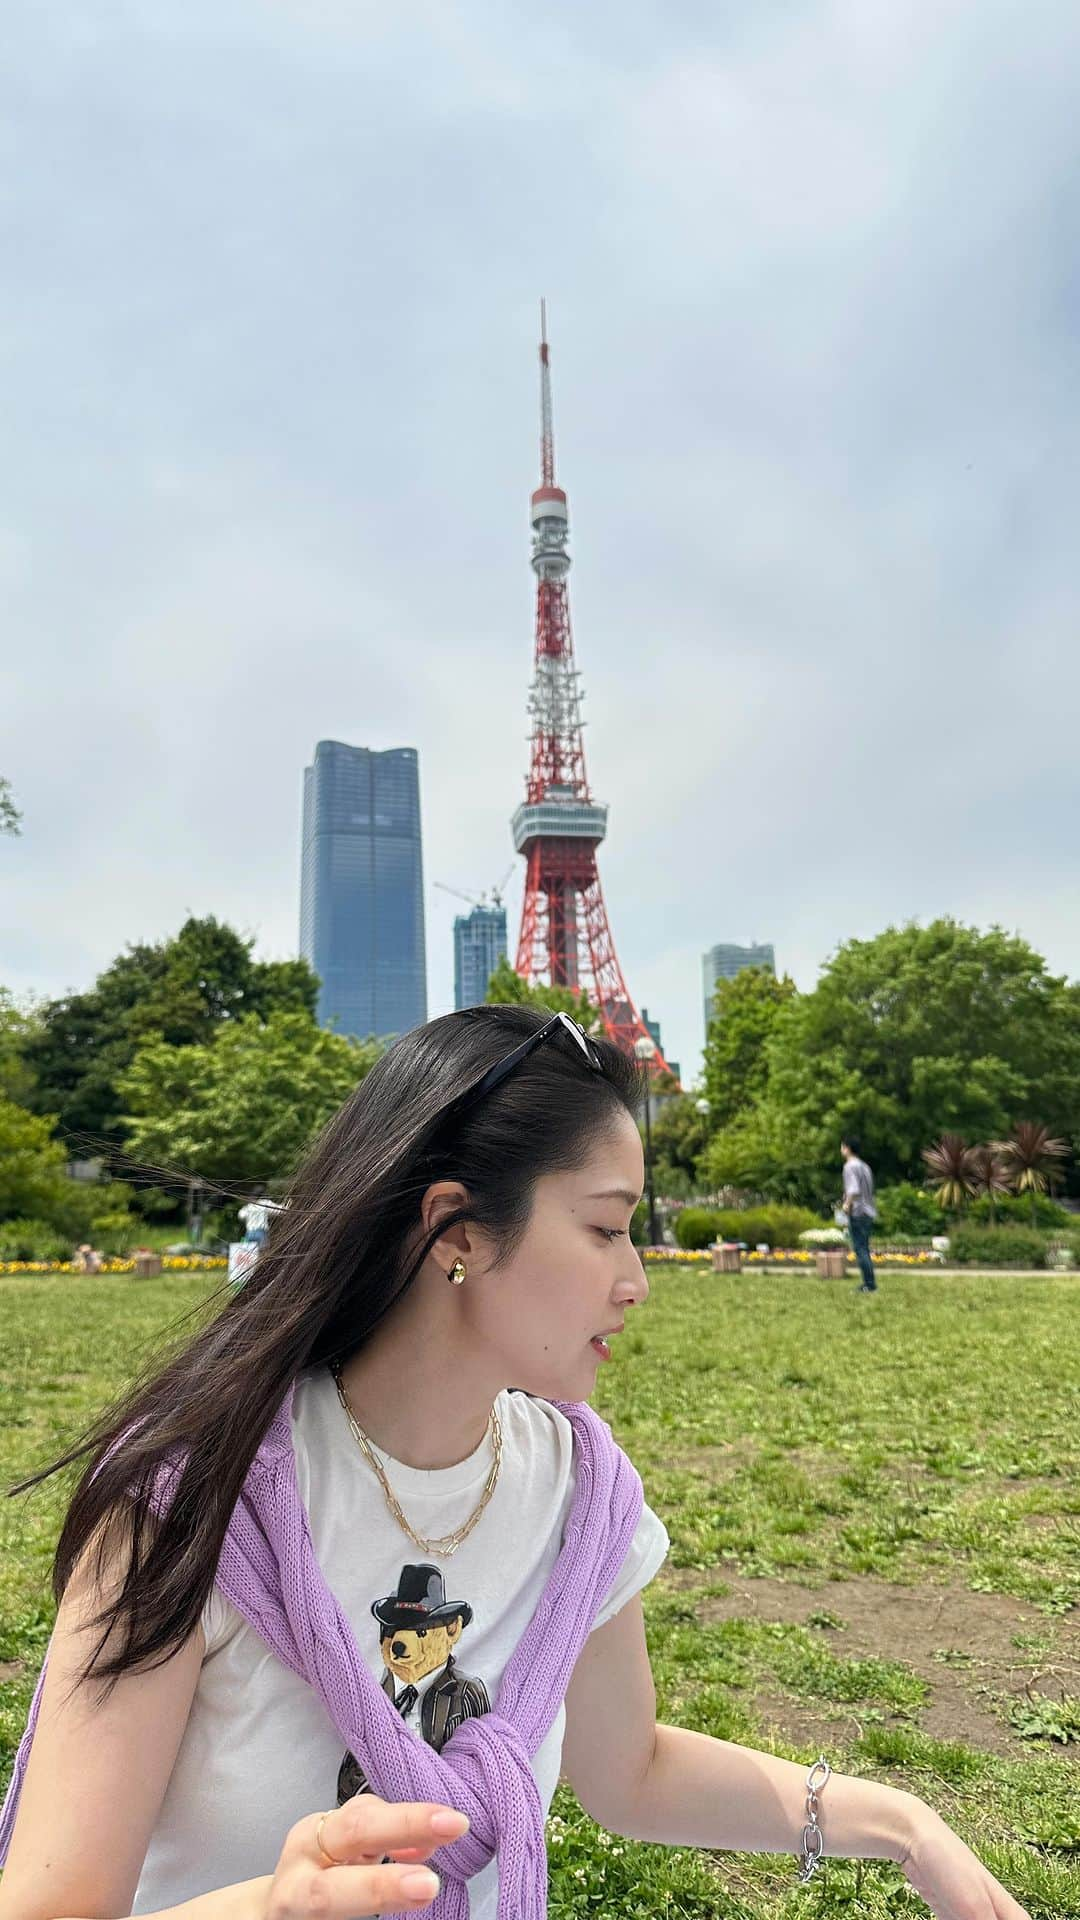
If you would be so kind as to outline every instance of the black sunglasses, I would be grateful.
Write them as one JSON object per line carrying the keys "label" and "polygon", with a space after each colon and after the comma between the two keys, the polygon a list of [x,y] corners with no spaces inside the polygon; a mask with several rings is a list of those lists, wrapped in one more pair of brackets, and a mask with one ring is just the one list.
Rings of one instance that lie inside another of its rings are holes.
{"label": "black sunglasses", "polygon": [[568,1034],[590,1070],[600,1073],[604,1072],[603,1062],[597,1049],[582,1027],[566,1012],[558,1012],[485,1072],[477,1082],[452,1099],[439,1117],[440,1123],[490,1094],[533,1052],[550,1037],[561,1032]]}

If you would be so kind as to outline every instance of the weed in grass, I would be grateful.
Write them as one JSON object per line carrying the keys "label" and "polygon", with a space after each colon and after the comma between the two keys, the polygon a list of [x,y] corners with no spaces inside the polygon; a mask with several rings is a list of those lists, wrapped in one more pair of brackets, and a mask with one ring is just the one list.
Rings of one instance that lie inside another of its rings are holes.
{"label": "weed in grass", "polygon": [[1011,1645],[1021,1651],[1030,1653],[1037,1657],[1044,1655],[1049,1651],[1053,1640],[1049,1634],[1018,1633],[1011,1636]]}
{"label": "weed in grass", "polygon": [[1080,1697],[1063,1696],[1059,1701],[1033,1694],[1013,1703],[1009,1711],[1010,1724],[1021,1738],[1030,1740],[1051,1741],[1064,1745],[1074,1742],[1080,1743]]}

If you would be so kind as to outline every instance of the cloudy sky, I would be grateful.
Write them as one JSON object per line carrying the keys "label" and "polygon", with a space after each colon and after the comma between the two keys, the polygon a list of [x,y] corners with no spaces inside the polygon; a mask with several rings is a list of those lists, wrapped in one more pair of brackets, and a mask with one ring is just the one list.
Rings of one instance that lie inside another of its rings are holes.
{"label": "cloudy sky", "polygon": [[611,808],[601,873],[630,991],[663,1020],[666,1047],[692,1069],[700,1046],[700,953],[716,940],[768,939],[802,986],[842,938],[943,911],[1021,929],[1062,973],[1080,974],[1077,870],[1080,402],[1080,12],[1070,0],[544,0],[90,0],[60,8],[9,0],[2,90],[4,302],[0,341],[6,443],[0,512],[0,762],[26,815],[22,839],[0,842],[0,980],[23,995],[84,986],[126,941],[168,934],[189,910],[227,916],[273,957],[296,951],[301,769],[321,736],[421,752],[431,1012],[452,1004],[451,900],[433,880],[480,891],[512,863],[508,819],[522,792],[533,631],[526,506],[537,473],[537,299],[549,298],[559,476],[571,494],[573,608],[594,789]]}

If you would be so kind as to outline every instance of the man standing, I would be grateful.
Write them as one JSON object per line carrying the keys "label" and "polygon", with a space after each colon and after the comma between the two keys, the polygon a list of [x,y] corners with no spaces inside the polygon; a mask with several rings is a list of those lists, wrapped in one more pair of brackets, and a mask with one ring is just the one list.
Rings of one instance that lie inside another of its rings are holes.
{"label": "man standing", "polygon": [[852,1244],[862,1277],[858,1291],[873,1292],[877,1290],[873,1263],[870,1252],[870,1241],[873,1224],[876,1219],[873,1176],[869,1167],[861,1156],[858,1142],[850,1136],[845,1136],[840,1143],[843,1162],[843,1210],[847,1215]]}

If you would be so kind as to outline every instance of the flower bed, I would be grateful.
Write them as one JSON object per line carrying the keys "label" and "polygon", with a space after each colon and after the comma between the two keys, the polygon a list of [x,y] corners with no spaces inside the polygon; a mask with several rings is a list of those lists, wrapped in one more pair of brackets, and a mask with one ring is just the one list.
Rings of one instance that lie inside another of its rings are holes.
{"label": "flower bed", "polygon": [[646,1263],[683,1265],[690,1266],[711,1265],[711,1253],[707,1250],[690,1250],[678,1248],[661,1248],[647,1247],[641,1250],[643,1259]]}
{"label": "flower bed", "polygon": [[[816,1266],[817,1254],[816,1250],[796,1249],[777,1249],[766,1254],[753,1251],[743,1254],[744,1264],[755,1265]],[[932,1250],[919,1249],[914,1251],[882,1249],[872,1247],[874,1265],[910,1266],[942,1265],[942,1256]],[[846,1257],[848,1266],[856,1266],[854,1254],[849,1251]]]}
{"label": "flower bed", "polygon": [[[71,1261],[53,1262],[19,1260],[0,1262],[0,1274],[32,1273],[37,1274],[77,1273],[80,1278],[91,1278],[96,1276],[86,1274]],[[227,1268],[227,1259],[223,1256],[210,1255],[184,1256],[165,1256],[161,1256],[163,1272],[207,1271]],[[97,1271],[101,1274],[131,1273],[135,1271],[135,1259],[117,1257],[104,1260]]]}
{"label": "flower bed", "polygon": [[[742,1253],[743,1266],[783,1266],[803,1268],[816,1268],[816,1251],[800,1249],[774,1249],[766,1254],[755,1250]],[[881,1249],[874,1247],[873,1254],[875,1265],[921,1267],[943,1265],[942,1255],[932,1250],[918,1249],[913,1251]],[[670,1264],[699,1266],[711,1264],[711,1251],[658,1248],[643,1249],[643,1259],[648,1264]],[[847,1255],[848,1265],[855,1266],[854,1254]]]}

